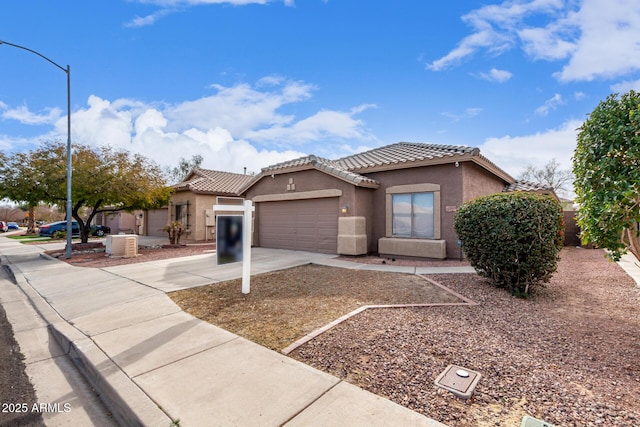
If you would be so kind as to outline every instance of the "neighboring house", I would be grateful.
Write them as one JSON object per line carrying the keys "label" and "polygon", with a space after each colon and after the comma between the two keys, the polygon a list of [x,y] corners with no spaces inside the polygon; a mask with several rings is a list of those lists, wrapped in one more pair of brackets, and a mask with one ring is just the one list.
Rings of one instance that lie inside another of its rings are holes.
{"label": "neighboring house", "polygon": [[127,212],[125,211],[117,211],[113,212],[101,212],[96,215],[93,220],[93,224],[107,226],[111,229],[111,234],[117,234],[121,233],[130,234],[143,234],[143,231],[141,227],[142,223],[142,211]]}
{"label": "neighboring house", "polygon": [[[418,143],[396,143],[336,160],[329,160],[312,155],[266,167],[238,191],[256,204],[256,214],[253,244],[257,246],[353,255],[376,253],[383,255],[434,258],[460,258],[461,253],[453,226],[455,212],[463,203],[480,196],[504,191],[517,182],[512,177],[481,154],[479,148]],[[550,189],[516,188],[512,190],[545,191]]]}
{"label": "neighboring house", "polygon": [[169,219],[169,207],[156,208],[158,209],[147,210],[141,215],[139,217],[139,222],[141,222],[142,235],[158,237],[168,237],[168,233],[162,229],[167,226]]}
{"label": "neighboring house", "polygon": [[112,235],[121,233],[130,234],[141,234],[140,226],[140,215],[143,211],[135,211],[133,213],[122,211],[111,214],[105,214],[106,223],[102,224],[110,227]]}
{"label": "neighboring house", "polygon": [[216,203],[218,197],[238,197],[240,188],[252,179],[251,175],[232,173],[196,168],[181,182],[173,186],[174,192],[171,197],[164,223],[161,228],[172,221],[179,221],[184,224],[186,231],[183,241],[204,241],[213,239],[215,230],[215,219],[212,208]]}
{"label": "neighboring house", "polygon": [[512,183],[505,187],[504,192],[524,191],[529,192],[533,192],[554,197],[558,202],[562,202],[555,192],[553,187],[530,181],[520,180]]}

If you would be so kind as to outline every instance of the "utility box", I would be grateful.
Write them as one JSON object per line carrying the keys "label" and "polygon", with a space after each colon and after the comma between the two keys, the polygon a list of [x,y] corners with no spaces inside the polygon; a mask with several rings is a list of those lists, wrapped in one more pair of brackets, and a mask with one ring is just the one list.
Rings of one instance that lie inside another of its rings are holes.
{"label": "utility box", "polygon": [[539,420],[529,416],[524,416],[521,425],[521,427],[553,427],[555,426],[551,424],[544,421]]}
{"label": "utility box", "polygon": [[475,371],[455,365],[450,365],[436,378],[435,383],[437,386],[449,391],[459,398],[468,399],[472,396],[474,389],[481,378],[481,374]]}
{"label": "utility box", "polygon": [[120,234],[118,235],[108,235],[105,242],[107,255],[113,257],[134,257],[138,255],[138,236],[129,234]]}

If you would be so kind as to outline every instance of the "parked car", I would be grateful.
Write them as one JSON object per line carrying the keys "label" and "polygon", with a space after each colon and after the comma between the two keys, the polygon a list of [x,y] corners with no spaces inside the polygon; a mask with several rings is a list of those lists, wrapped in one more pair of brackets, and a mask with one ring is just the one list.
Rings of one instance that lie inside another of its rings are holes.
{"label": "parked car", "polygon": [[8,222],[7,225],[8,229],[11,230],[18,230],[20,229],[19,225],[15,222]]}
{"label": "parked car", "polygon": [[8,231],[8,226],[6,222],[2,221],[0,221],[0,232],[4,232]]}
{"label": "parked car", "polygon": [[91,235],[101,237],[103,236],[111,233],[110,227],[102,225],[92,225],[91,228]]}
{"label": "parked car", "polygon": [[[66,232],[66,225],[67,225],[66,221],[60,221],[42,225],[39,228],[39,235],[45,237],[51,237],[55,232],[60,231]],[[80,233],[78,222],[74,221],[72,223],[72,235],[79,235]]]}

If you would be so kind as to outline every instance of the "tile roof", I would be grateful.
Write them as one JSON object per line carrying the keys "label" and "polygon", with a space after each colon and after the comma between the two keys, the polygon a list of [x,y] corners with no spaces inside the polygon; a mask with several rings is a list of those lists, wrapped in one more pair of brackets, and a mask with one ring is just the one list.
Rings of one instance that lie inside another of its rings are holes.
{"label": "tile roof", "polygon": [[376,188],[380,185],[376,180],[362,175],[362,173],[406,167],[419,166],[437,163],[452,163],[458,160],[472,160],[508,182],[512,182],[515,180],[485,157],[480,154],[480,150],[476,147],[444,145],[421,143],[399,142],[341,158],[336,160],[331,160],[313,155],[310,155],[276,164],[263,168],[260,174],[255,177],[243,187],[241,191],[245,191],[264,176],[275,173],[281,173],[314,168],[322,171],[356,185]]}
{"label": "tile roof", "polygon": [[418,161],[445,158],[451,158],[464,155],[479,155],[479,149],[465,146],[458,146],[418,143],[399,142],[336,160],[336,162],[348,170],[360,170],[380,166],[405,164]]}
{"label": "tile roof", "polygon": [[554,191],[553,187],[530,181],[520,180],[505,187],[504,192],[525,191],[539,192],[550,191]]}
{"label": "tile roof", "polygon": [[204,193],[230,195],[235,195],[239,194],[239,190],[254,177],[250,175],[210,170],[207,169],[195,168],[184,181],[183,181],[171,187],[177,191],[192,191],[196,193]]}
{"label": "tile roof", "polygon": [[314,168],[356,185],[367,186],[373,186],[377,187],[379,184],[377,181],[350,171],[337,162],[328,159],[313,155],[303,157],[299,158],[269,166],[262,169],[262,175],[281,170],[300,168]]}

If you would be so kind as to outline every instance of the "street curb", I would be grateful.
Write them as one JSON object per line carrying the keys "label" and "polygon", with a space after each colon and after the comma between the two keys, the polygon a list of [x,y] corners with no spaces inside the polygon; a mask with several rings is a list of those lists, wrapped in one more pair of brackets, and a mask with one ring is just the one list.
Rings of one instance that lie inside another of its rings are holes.
{"label": "street curb", "polygon": [[70,357],[78,370],[93,388],[118,424],[129,426],[144,426],[171,425],[172,419],[155,402],[104,353],[94,341],[60,316],[52,307],[25,279],[21,272],[12,265],[8,264],[17,285],[28,298],[31,305],[46,324],[65,354]]}

